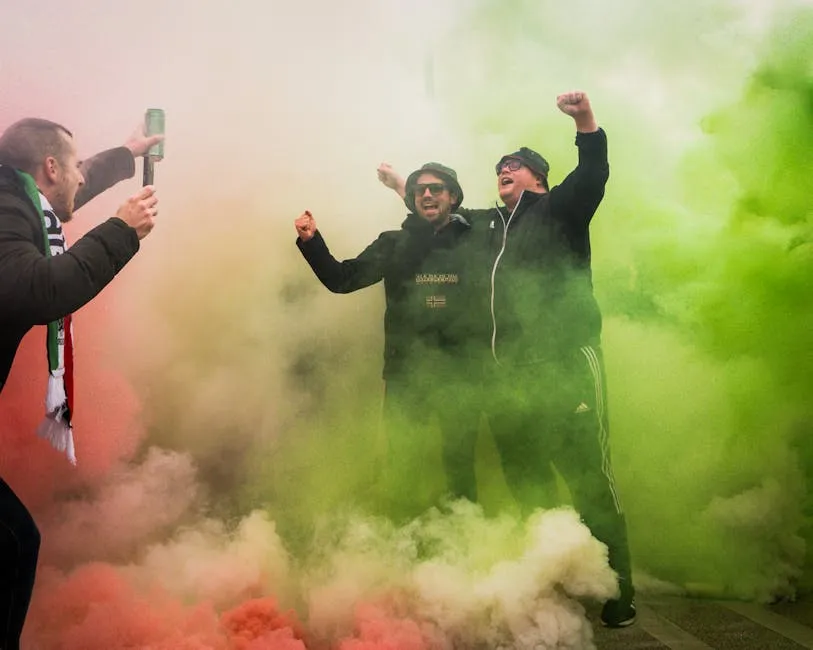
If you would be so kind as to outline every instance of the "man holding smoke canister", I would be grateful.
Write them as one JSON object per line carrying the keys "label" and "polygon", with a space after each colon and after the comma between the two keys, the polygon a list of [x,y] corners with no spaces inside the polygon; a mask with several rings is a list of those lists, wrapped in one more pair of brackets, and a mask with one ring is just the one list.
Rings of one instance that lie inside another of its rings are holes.
{"label": "man holding smoke canister", "polygon": [[[460,210],[472,224],[472,235],[490,254],[490,262],[483,272],[489,274],[492,369],[486,373],[487,414],[508,485],[525,513],[550,504],[550,465],[555,466],[568,484],[575,506],[595,536],[609,547],[610,566],[619,574],[620,597],[604,604],[601,621],[608,627],[626,627],[635,621],[634,595],[625,520],[616,489],[610,459],[605,375],[600,343],[601,313],[593,295],[589,225],[602,199],[609,174],[606,134],[598,126],[586,93],[570,92],[557,96],[557,107],[575,120],[579,163],[560,185],[549,190],[547,161],[527,146],[503,156],[496,165],[498,194],[505,205],[485,210]],[[403,180],[385,164],[378,172],[384,184],[404,196]]]}
{"label": "man holding smoke canister", "polygon": [[[138,251],[139,241],[151,231],[157,211],[157,198],[151,185],[143,188],[120,207],[115,216],[94,228],[67,248],[61,225],[72,218],[74,210],[114,184],[135,174],[134,157],[144,155],[162,136],[146,137],[140,129],[123,146],[103,152],[80,164],[71,132],[59,124],[39,118],[26,118],[11,125],[0,136],[0,392],[6,383],[19,343],[34,325],[47,325],[47,358],[43,360],[43,386],[46,397],[45,416],[37,432],[75,462],[71,421],[73,406],[72,313],[94,298]],[[41,534],[29,512],[7,483],[0,478],[0,650],[17,650],[34,585]]]}

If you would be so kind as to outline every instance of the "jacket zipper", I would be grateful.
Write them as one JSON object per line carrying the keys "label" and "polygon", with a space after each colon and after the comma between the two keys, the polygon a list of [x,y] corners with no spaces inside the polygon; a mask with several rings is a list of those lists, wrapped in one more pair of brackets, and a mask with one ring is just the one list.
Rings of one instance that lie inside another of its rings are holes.
{"label": "jacket zipper", "polygon": [[491,278],[491,294],[490,307],[492,322],[492,334],[491,345],[492,355],[496,363],[501,364],[496,353],[496,341],[497,329],[495,309],[495,283],[496,271],[507,244],[507,240],[508,228],[521,201],[524,194],[523,190],[507,221],[506,223],[504,215],[497,204],[496,209],[501,218],[503,225],[503,239],[500,251],[496,258],[492,269]]}

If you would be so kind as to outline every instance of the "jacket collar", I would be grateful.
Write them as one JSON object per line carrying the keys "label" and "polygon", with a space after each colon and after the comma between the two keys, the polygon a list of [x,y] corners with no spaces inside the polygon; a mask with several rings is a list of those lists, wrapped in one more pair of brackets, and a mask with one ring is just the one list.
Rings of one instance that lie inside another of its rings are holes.
{"label": "jacket collar", "polygon": [[[402,224],[402,229],[413,232],[429,234],[435,232],[431,223],[414,213],[409,213]],[[450,229],[454,231],[469,229],[471,227],[469,222],[461,215],[456,213],[451,213],[449,222],[436,233],[444,232]]]}
{"label": "jacket collar", "polygon": [[[548,192],[540,193],[529,190],[523,190],[523,191],[515,207],[514,212],[518,212],[522,208],[523,210],[526,206],[534,204],[550,193]],[[496,202],[495,207],[502,212],[510,213],[513,211],[510,210],[503,204]]]}

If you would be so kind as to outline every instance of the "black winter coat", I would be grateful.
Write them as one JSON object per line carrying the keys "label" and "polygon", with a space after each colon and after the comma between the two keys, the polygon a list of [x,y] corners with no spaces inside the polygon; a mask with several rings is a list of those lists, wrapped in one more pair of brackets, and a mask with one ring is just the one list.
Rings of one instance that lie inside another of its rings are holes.
{"label": "black winter coat", "polygon": [[322,284],[334,293],[350,293],[384,280],[386,307],[384,319],[384,379],[402,377],[419,370],[465,372],[463,364],[475,353],[487,350],[488,313],[483,302],[485,292],[475,279],[481,275],[482,258],[475,256],[469,246],[470,227],[467,221],[456,216],[436,234],[430,222],[410,213],[399,231],[385,231],[357,257],[342,261],[334,259],[319,231],[307,243],[297,239],[298,247]]}
{"label": "black winter coat", "polygon": [[525,191],[512,212],[503,206],[484,210],[459,210],[472,224],[472,238],[478,247],[489,252],[483,272],[489,274],[487,291],[491,316],[492,354],[499,362],[519,364],[558,360],[576,354],[582,345],[598,345],[601,331],[601,314],[593,294],[589,226],[602,199],[609,172],[606,134],[600,129],[593,133],[578,133],[575,140],[580,154],[578,165],[558,186],[543,194]]}
{"label": "black winter coat", "polygon": [[[34,325],[45,324],[74,312],[97,296],[139,249],[139,241],[135,230],[117,218],[108,219],[72,244],[64,254],[48,258],[45,253],[45,237],[38,211],[26,194],[17,174],[12,168],[3,165],[0,169],[0,393],[5,384],[17,349],[23,337]],[[135,169],[133,157],[128,149],[121,147],[100,153],[85,162],[82,169],[86,182],[77,195],[75,204],[77,208],[119,181],[133,176]]]}

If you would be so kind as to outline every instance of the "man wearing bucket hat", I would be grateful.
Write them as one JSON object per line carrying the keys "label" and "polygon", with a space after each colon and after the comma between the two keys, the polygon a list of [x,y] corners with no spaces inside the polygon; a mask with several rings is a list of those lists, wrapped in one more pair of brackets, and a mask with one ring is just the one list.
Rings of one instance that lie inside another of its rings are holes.
{"label": "man wearing bucket hat", "polygon": [[[619,597],[604,603],[601,622],[610,627],[628,627],[636,618],[625,518],[618,498],[610,460],[604,367],[600,345],[601,314],[592,289],[589,225],[602,199],[609,174],[606,133],[598,127],[586,93],[570,92],[557,96],[557,107],[575,120],[579,164],[559,185],[550,190],[548,182],[549,164],[539,153],[525,146],[500,158],[495,167],[498,193],[503,204],[487,210],[460,210],[472,224],[472,238],[489,251],[490,260],[486,267],[492,326],[491,351],[494,363],[485,385],[489,400],[486,410],[508,484],[525,513],[551,504],[550,469],[552,464],[567,482],[575,506],[595,536],[608,546],[610,564],[619,576]],[[379,167],[379,180],[403,195],[403,181],[388,165]]]}
{"label": "man wearing bucket hat", "polygon": [[467,221],[456,213],[464,197],[455,170],[432,161],[410,174],[405,184],[405,202],[410,211],[399,230],[385,231],[355,258],[338,261],[329,250],[309,211],[296,218],[297,246],[321,283],[333,293],[350,293],[383,281],[385,294],[383,377],[385,381],[384,418],[388,441],[388,497],[390,507],[402,516],[414,516],[435,500],[430,495],[424,504],[418,496],[421,469],[427,460],[412,452],[420,438],[416,435],[433,415],[438,419],[442,436],[442,456],[450,495],[476,500],[476,484],[474,474],[474,446],[480,414],[469,389],[480,385],[459,379],[471,377],[468,344],[474,337],[474,327],[488,329],[484,318],[475,324],[470,317],[471,295],[484,295],[471,287],[473,255],[463,254],[471,230]]}

